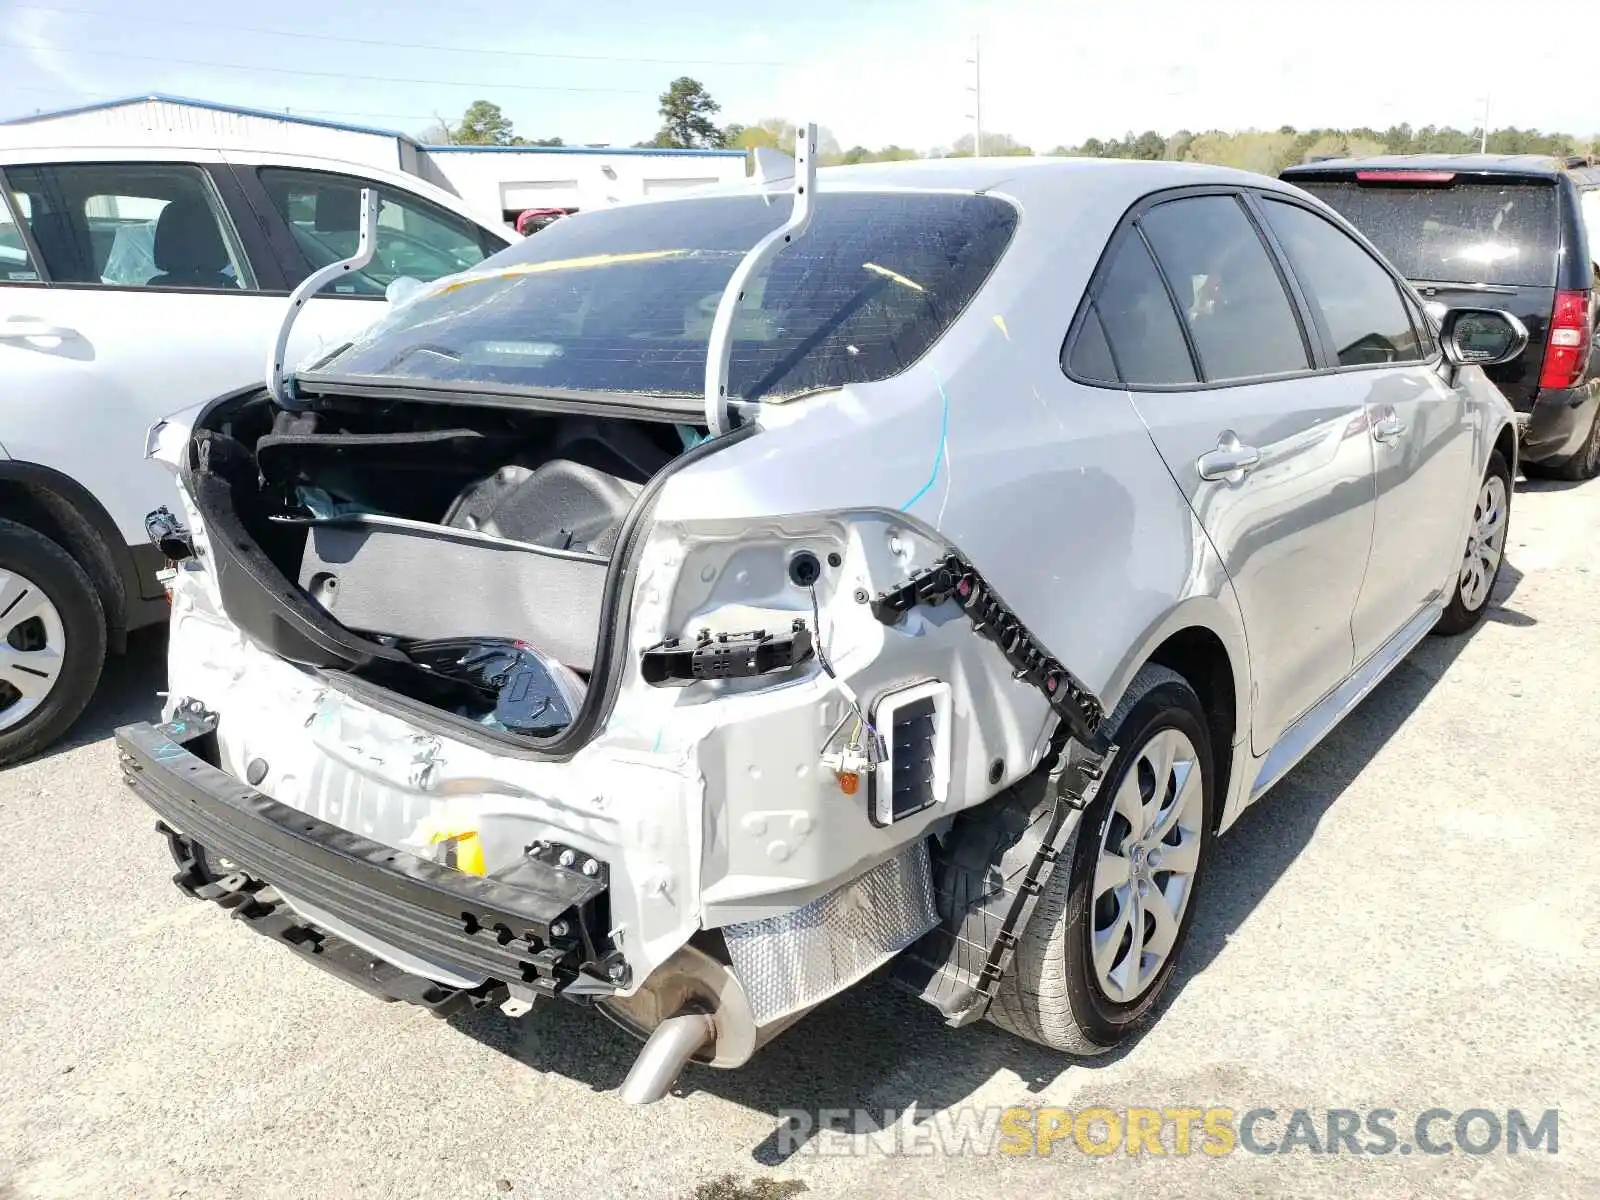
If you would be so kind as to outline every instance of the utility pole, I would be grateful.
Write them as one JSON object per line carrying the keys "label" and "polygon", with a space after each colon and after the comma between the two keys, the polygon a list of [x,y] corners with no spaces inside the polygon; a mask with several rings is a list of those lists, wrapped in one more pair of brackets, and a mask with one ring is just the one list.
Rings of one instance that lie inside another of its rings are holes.
{"label": "utility pole", "polygon": [[1483,113],[1480,142],[1480,153],[1487,153],[1487,142],[1489,134],[1490,104],[1490,95],[1486,92],[1483,102]]}
{"label": "utility pole", "polygon": [[981,35],[974,35],[974,56],[967,60],[974,68],[974,84],[967,89],[974,95],[974,110],[972,117],[974,124],[974,158],[982,156],[981,82]]}

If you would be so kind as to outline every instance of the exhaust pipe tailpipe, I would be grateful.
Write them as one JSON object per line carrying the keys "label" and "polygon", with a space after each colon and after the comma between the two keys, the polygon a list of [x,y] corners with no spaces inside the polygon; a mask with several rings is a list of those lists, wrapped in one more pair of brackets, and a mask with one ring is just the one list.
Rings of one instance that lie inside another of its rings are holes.
{"label": "exhaust pipe tailpipe", "polygon": [[712,1016],[704,1012],[685,1011],[661,1021],[651,1033],[620,1089],[620,1098],[625,1104],[642,1105],[656,1102],[664,1097],[692,1059],[716,1040],[716,1029]]}

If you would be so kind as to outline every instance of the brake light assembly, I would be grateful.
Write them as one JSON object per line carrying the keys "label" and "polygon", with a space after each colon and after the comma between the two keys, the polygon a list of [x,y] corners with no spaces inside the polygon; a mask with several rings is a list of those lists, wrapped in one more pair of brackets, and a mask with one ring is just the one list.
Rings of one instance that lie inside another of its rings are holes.
{"label": "brake light assembly", "polygon": [[1425,185],[1448,185],[1454,181],[1456,173],[1452,171],[1439,171],[1400,169],[1401,170],[1383,169],[1379,170],[1361,170],[1354,173],[1358,183],[1379,183]]}
{"label": "brake light assembly", "polygon": [[1593,293],[1589,291],[1557,291],[1543,361],[1539,385],[1541,389],[1569,389],[1577,386],[1586,372],[1593,329]]}

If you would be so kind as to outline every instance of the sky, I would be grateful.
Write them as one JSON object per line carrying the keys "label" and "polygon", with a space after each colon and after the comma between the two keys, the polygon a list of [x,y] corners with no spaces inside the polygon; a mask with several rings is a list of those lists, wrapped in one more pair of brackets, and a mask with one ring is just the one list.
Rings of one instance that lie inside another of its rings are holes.
{"label": "sky", "polygon": [[[1454,0],[1445,19],[1436,3],[1413,0],[1340,0],[1320,6],[1284,0],[819,0],[783,5],[756,0],[684,0],[681,5],[615,0],[540,5],[479,0],[389,0],[368,6],[337,0],[288,0],[252,5],[202,0],[0,0],[0,118],[155,91],[419,133],[439,115],[454,119],[476,98],[497,102],[522,136],[629,145],[656,132],[658,96],[680,74],[698,78],[722,105],[719,121],[749,124],[766,117],[817,121],[847,146],[938,148],[971,131],[977,99],[985,131],[1004,132],[1039,150],[1132,131],[1449,124],[1474,129],[1481,121],[1487,91],[1491,126],[1531,126],[1586,136],[1600,132],[1592,88],[1555,83],[1573,77],[1567,47],[1600,45],[1600,5],[1573,0],[1546,7],[1542,34],[1492,0]],[[1499,51],[1509,32],[1516,40],[1511,71]]]}

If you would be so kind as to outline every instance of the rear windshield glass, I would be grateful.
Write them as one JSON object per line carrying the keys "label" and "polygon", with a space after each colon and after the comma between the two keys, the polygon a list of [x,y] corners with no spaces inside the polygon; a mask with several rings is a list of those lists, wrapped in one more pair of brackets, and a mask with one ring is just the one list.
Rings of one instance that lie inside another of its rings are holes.
{"label": "rear windshield glass", "polygon": [[[747,249],[788,218],[793,197],[753,194],[660,201],[582,214],[559,221],[397,310],[304,378],[377,379],[577,390],[691,396],[702,392],[710,328],[723,289]],[[778,254],[749,286],[735,320],[729,392],[740,397],[773,399],[893,375],[921,357],[970,301],[1009,243],[1018,215],[1008,202],[976,195],[883,192],[821,194],[808,232]]]}
{"label": "rear windshield glass", "polygon": [[1490,182],[1459,182],[1446,186],[1306,182],[1301,185],[1341,213],[1373,243],[1406,278],[1416,280],[1514,285],[1555,286],[1559,237],[1555,186],[1537,183]]}

